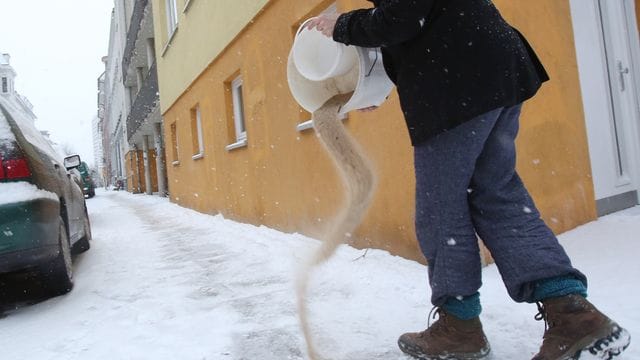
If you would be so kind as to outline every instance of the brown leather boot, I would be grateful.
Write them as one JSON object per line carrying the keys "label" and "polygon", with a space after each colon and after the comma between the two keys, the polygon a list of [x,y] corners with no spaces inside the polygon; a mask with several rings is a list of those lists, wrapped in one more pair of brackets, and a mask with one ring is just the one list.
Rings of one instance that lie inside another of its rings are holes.
{"label": "brown leather boot", "polygon": [[438,307],[437,311],[439,319],[423,332],[403,334],[398,341],[398,345],[403,352],[421,360],[476,360],[485,358],[490,353],[490,347],[482,328],[479,318],[468,320],[461,320]]}
{"label": "brown leather boot", "polygon": [[585,357],[609,360],[618,355],[627,348],[630,342],[630,336],[628,332],[599,311],[581,295],[568,295],[561,297],[544,300],[539,306],[540,312],[535,318],[539,320],[545,320],[546,326],[543,343],[539,352],[532,360],[572,360],[581,359],[581,353]]}

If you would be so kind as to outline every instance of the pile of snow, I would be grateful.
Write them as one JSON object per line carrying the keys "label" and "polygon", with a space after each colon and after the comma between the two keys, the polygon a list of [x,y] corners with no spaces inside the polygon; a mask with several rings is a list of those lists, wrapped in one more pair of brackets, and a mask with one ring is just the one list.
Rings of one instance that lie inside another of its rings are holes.
{"label": "pile of snow", "polygon": [[[56,151],[53,148],[49,142],[45,139],[40,131],[36,128],[34,123],[30,120],[23,110],[18,108],[4,98],[0,97],[0,104],[9,114],[18,127],[20,131],[27,141],[42,152],[62,164],[63,162],[61,155]],[[6,130],[0,130],[0,135],[5,134],[7,130],[10,134],[11,129],[5,129],[9,125],[4,113],[0,110],[0,124],[4,123],[6,125],[0,125],[0,129],[4,129]],[[4,136],[0,136],[1,139]]]}
{"label": "pile of snow", "polygon": [[4,142],[10,142],[15,141],[15,137],[2,111],[0,111],[0,145]]}
{"label": "pile of snow", "polygon": [[19,182],[14,182],[0,183],[0,206],[14,203],[25,202],[40,199],[49,199],[58,202],[59,200],[56,194],[45,190],[40,189],[36,186],[27,182],[21,181]]}
{"label": "pile of snow", "polygon": [[[0,345],[3,359],[83,359],[290,360],[304,360],[304,346],[296,312],[294,284],[297,271],[320,242],[298,234],[287,234],[267,228],[243,224],[185,209],[156,197],[99,191],[96,197],[88,201],[94,239],[90,250],[78,258],[75,265],[76,286],[70,294],[10,312],[0,323]],[[310,287],[311,325],[320,351],[329,360],[409,360],[397,348],[396,341],[401,332],[421,330],[426,327],[430,293],[425,266],[378,250],[358,250],[346,245],[341,247],[335,257],[317,272]],[[638,300],[640,207],[598,220],[562,235],[561,239],[576,266],[589,277],[591,301],[636,336],[640,333],[640,314]],[[534,320],[536,305],[513,303],[508,297],[495,266],[483,270],[484,283],[481,293],[484,310],[482,318],[495,360],[528,360],[535,354],[542,339],[544,324]],[[640,347],[633,343],[620,360],[640,360]]]}

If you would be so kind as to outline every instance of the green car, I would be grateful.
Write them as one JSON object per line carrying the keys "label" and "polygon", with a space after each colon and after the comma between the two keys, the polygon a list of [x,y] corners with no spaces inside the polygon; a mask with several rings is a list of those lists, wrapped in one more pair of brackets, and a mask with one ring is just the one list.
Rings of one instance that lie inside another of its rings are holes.
{"label": "green car", "polygon": [[88,250],[91,237],[90,225],[85,200],[78,178],[70,172],[82,164],[78,155],[62,160],[49,143],[22,112],[9,102],[0,97],[0,276],[7,273],[37,270],[41,276],[43,285],[51,295],[59,295],[70,291],[73,285],[72,253],[78,253]]}
{"label": "green car", "polygon": [[82,181],[82,188],[83,192],[86,197],[91,198],[95,196],[95,184],[90,174],[90,170],[87,164],[83,160],[80,165],[77,169],[80,173]]}

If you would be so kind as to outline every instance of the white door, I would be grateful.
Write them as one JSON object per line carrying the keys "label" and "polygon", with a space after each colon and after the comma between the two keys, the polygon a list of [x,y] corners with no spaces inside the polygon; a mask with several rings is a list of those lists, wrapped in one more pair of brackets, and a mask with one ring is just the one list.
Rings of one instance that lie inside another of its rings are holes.
{"label": "white door", "polygon": [[638,204],[638,193],[640,189],[640,110],[638,98],[638,77],[640,49],[633,0],[571,0],[573,21],[588,137],[598,213],[602,215],[633,206]]}

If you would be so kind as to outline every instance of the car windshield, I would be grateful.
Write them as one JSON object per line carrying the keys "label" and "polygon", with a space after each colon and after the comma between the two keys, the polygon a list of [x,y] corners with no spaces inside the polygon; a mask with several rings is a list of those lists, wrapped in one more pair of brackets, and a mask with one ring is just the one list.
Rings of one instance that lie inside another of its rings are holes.
{"label": "car windshield", "polygon": [[82,162],[78,167],[78,169],[81,175],[84,176],[88,176],[89,174],[89,172],[87,164],[84,162]]}

